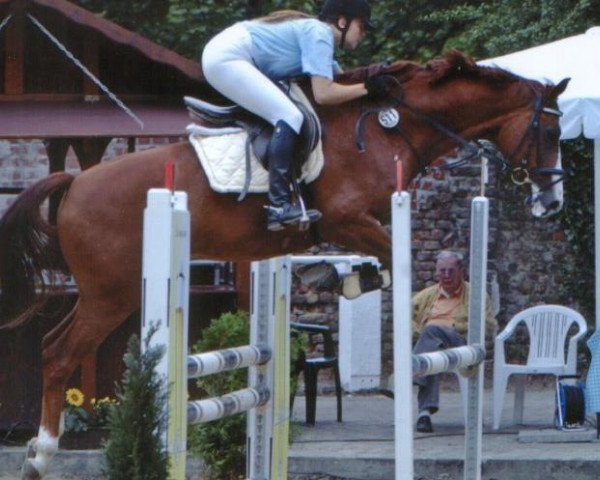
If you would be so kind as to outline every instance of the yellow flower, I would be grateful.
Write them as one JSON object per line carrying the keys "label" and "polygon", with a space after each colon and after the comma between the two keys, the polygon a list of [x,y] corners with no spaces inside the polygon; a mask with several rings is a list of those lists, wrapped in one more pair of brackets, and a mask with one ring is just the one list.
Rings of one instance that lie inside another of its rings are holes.
{"label": "yellow flower", "polygon": [[78,388],[72,388],[66,391],[66,401],[70,406],[77,407],[82,407],[85,398],[83,394]]}

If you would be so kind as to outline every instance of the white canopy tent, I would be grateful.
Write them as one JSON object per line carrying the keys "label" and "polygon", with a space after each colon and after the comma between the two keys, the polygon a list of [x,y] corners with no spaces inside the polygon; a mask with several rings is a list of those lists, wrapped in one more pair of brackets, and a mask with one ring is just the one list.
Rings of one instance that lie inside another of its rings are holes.
{"label": "white canopy tent", "polygon": [[562,132],[561,139],[572,139],[581,135],[594,141],[595,244],[595,274],[596,322],[600,321],[600,27],[596,26],[590,29],[585,33],[517,52],[479,62],[483,65],[495,65],[527,78],[556,83],[567,77],[571,78],[569,85],[558,100],[558,105],[563,113],[560,122]]}

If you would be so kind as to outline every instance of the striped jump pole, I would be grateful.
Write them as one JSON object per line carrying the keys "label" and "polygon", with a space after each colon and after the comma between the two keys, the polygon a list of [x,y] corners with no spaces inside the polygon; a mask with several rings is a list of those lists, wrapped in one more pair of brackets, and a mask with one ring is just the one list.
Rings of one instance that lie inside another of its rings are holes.
{"label": "striped jump pole", "polygon": [[209,352],[187,356],[187,370],[188,378],[197,378],[229,370],[233,370],[254,365],[267,363],[271,358],[271,348],[267,345],[246,345],[246,346]]}
{"label": "striped jump pole", "polygon": [[432,375],[445,372],[454,372],[460,369],[469,367],[480,364],[485,358],[485,349],[479,345],[467,345],[443,350],[412,355],[412,375],[418,377]]}
{"label": "striped jump pole", "polygon": [[[168,401],[168,422],[163,441],[169,456],[170,466],[169,478],[173,480],[185,480],[187,424],[207,422],[243,412],[248,412],[248,428],[247,471],[250,480],[283,480],[287,478],[287,452],[289,412],[289,314],[291,263],[289,256],[252,263],[252,287],[253,297],[250,327],[250,345],[187,356],[190,247],[190,227],[186,193],[163,189],[152,189],[148,192],[147,207],[144,213],[143,275],[142,288],[142,337],[152,326],[159,327],[152,340],[152,345],[164,345],[167,351],[157,369],[158,373],[166,377],[170,386]],[[214,398],[187,402],[187,380],[243,367],[249,368],[249,387]]]}
{"label": "striped jump pole", "polygon": [[[411,254],[411,197],[409,193],[400,189],[403,185],[399,174],[399,190],[392,195],[391,200],[392,220],[393,314],[395,464],[395,480],[414,480],[412,406],[412,376],[423,376],[470,367],[479,366],[477,375],[468,379],[467,418],[465,429],[465,451],[464,480],[481,480],[482,408],[483,384],[482,363],[485,357],[484,342],[485,307],[485,286],[487,255],[487,199],[480,197],[475,198],[472,203],[471,231],[470,296],[468,345],[447,350],[416,355],[412,355]],[[398,168],[401,172],[401,161]]]}

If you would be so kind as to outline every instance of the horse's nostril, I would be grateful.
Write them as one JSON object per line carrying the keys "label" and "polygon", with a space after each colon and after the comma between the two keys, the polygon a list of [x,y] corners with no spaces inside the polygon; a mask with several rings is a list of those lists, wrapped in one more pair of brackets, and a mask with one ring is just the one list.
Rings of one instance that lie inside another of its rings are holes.
{"label": "horse's nostril", "polygon": [[547,205],[547,210],[558,210],[560,207],[560,202],[557,200],[556,200]]}

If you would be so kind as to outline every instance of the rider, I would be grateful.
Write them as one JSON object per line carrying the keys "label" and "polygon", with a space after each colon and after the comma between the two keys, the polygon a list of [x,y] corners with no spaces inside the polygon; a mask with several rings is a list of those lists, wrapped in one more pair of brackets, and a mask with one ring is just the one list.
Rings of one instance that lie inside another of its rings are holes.
{"label": "rider", "polygon": [[[310,76],[313,96],[318,104],[333,105],[349,101],[368,94],[375,98],[385,94],[386,86],[374,78],[362,83],[343,85],[332,81],[339,68],[333,57],[336,44],[341,49],[354,49],[372,27],[370,22],[371,10],[368,0],[326,0],[317,18],[295,11],[277,11],[265,17],[237,23],[221,32],[207,43],[202,53],[202,67],[205,78],[221,94],[274,125],[274,132],[268,148],[269,185],[267,213],[268,229],[274,231],[300,223],[302,216],[301,205],[290,203],[290,185],[293,167],[292,162],[295,145],[303,120],[302,113],[275,83],[303,75]],[[322,215],[317,209],[308,209],[309,222],[317,221]]]}

